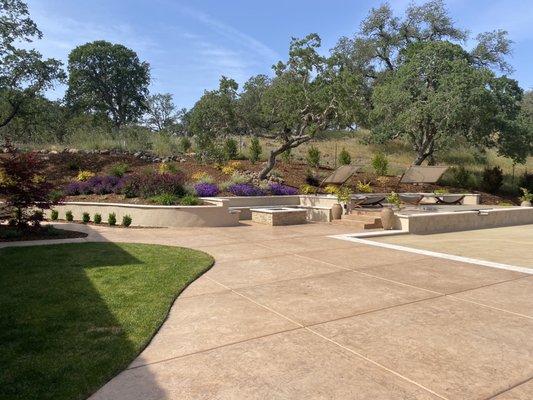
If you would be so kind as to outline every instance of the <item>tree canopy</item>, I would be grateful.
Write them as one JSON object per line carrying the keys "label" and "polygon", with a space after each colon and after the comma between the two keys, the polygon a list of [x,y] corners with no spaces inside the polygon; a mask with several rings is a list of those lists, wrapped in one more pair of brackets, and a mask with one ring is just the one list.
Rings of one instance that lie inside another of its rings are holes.
{"label": "tree canopy", "polygon": [[19,113],[25,103],[53,86],[55,82],[64,79],[65,75],[61,68],[61,62],[54,59],[44,59],[40,53],[33,49],[29,50],[17,47],[22,42],[31,42],[42,37],[41,31],[29,16],[27,5],[20,0],[0,0],[0,128],[8,125]]}
{"label": "tree canopy", "polygon": [[522,92],[515,81],[504,77],[496,77],[493,72],[486,68],[477,66],[472,57],[459,46],[445,41],[411,44],[401,55],[397,71],[387,76],[380,84],[376,85],[372,98],[374,107],[371,114],[371,119],[376,132],[383,139],[402,137],[408,140],[418,156],[414,162],[417,166],[432,156],[437,149],[460,136],[476,146],[497,147],[502,154],[515,157],[519,160],[524,159],[524,154],[518,151],[520,138],[517,120]]}
{"label": "tree canopy", "polygon": [[107,115],[113,122],[118,129],[126,123],[137,122],[147,109],[148,85],[150,81],[149,63],[141,62],[135,52],[120,44],[115,44],[105,41],[95,41],[77,47],[69,54],[68,69],[69,76],[66,97],[68,104],[75,109]]}

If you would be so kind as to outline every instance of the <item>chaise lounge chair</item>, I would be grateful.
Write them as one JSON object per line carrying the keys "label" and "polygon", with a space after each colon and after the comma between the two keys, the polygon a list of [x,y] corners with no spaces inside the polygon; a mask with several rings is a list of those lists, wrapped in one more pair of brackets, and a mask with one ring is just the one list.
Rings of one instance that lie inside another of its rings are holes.
{"label": "chaise lounge chair", "polygon": [[449,167],[447,166],[416,166],[412,165],[403,174],[398,182],[397,187],[402,183],[406,183],[419,184],[426,183],[433,184],[437,182],[444,173]]}
{"label": "chaise lounge chair", "polygon": [[386,199],[386,195],[374,194],[368,194],[362,195],[353,195],[352,200],[354,201],[353,206],[357,208],[369,206],[376,206],[383,207],[382,202]]}
{"label": "chaise lounge chair", "polygon": [[340,186],[344,184],[351,177],[358,172],[361,166],[353,165],[355,166],[349,165],[345,165],[340,167],[339,167],[332,173],[328,176],[320,183],[319,188],[321,188],[327,185],[336,185]]}
{"label": "chaise lounge chair", "polygon": [[453,205],[458,205],[462,204],[462,202],[465,196],[463,195],[453,195],[455,194],[448,195],[444,194],[446,195],[441,195],[435,196],[436,203],[438,204]]}
{"label": "chaise lounge chair", "polygon": [[411,205],[418,206],[424,197],[425,196],[421,194],[399,193],[398,195],[400,199],[401,202],[404,203]]}

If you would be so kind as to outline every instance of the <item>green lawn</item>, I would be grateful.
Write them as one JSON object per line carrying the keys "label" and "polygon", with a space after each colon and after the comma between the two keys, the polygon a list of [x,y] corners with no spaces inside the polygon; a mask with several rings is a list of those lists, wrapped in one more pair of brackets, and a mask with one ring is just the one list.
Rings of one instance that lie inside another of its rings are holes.
{"label": "green lawn", "polygon": [[0,249],[0,395],[0,399],[84,399],[129,364],[146,345],[163,321],[174,299],[186,286],[212,266],[213,259],[205,253],[183,248],[141,244],[81,243]]}

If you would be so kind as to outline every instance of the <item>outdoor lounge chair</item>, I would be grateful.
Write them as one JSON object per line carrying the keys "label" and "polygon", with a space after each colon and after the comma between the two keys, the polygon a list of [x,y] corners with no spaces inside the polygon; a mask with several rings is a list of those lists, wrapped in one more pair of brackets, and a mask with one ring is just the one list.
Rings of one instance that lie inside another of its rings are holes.
{"label": "outdoor lounge chair", "polygon": [[399,197],[401,202],[412,205],[417,206],[418,206],[424,197],[424,195],[420,194],[415,194],[399,193],[398,195]]}
{"label": "outdoor lounge chair", "polygon": [[397,187],[402,183],[408,183],[417,184],[428,183],[433,184],[437,182],[444,173],[449,167],[447,166],[416,166],[412,165],[403,174],[398,182]]}
{"label": "outdoor lounge chair", "polygon": [[359,207],[376,206],[383,207],[382,202],[386,199],[386,195],[376,194],[365,194],[363,195],[353,195],[352,200],[354,201],[353,206],[355,207]]}
{"label": "outdoor lounge chair", "polygon": [[449,195],[450,194],[446,194],[442,195],[435,196],[436,204],[457,205],[462,204],[462,200],[463,200],[465,196],[463,195],[457,195],[453,194]]}
{"label": "outdoor lounge chair", "polygon": [[362,167],[355,165],[354,166],[350,165],[345,165],[339,167],[332,173],[328,176],[320,183],[319,188],[321,188],[327,185],[336,185],[341,186]]}

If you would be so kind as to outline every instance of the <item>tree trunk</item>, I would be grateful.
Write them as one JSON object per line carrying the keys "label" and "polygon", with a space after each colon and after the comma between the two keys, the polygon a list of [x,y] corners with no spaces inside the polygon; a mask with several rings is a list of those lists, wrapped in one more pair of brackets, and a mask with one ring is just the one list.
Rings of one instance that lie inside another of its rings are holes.
{"label": "tree trunk", "polygon": [[303,136],[295,137],[284,143],[277,149],[271,150],[267,161],[264,166],[259,175],[260,180],[266,179],[268,175],[272,170],[275,166],[277,156],[278,156],[287,150],[294,148],[306,142],[310,141],[313,137],[306,135]]}

